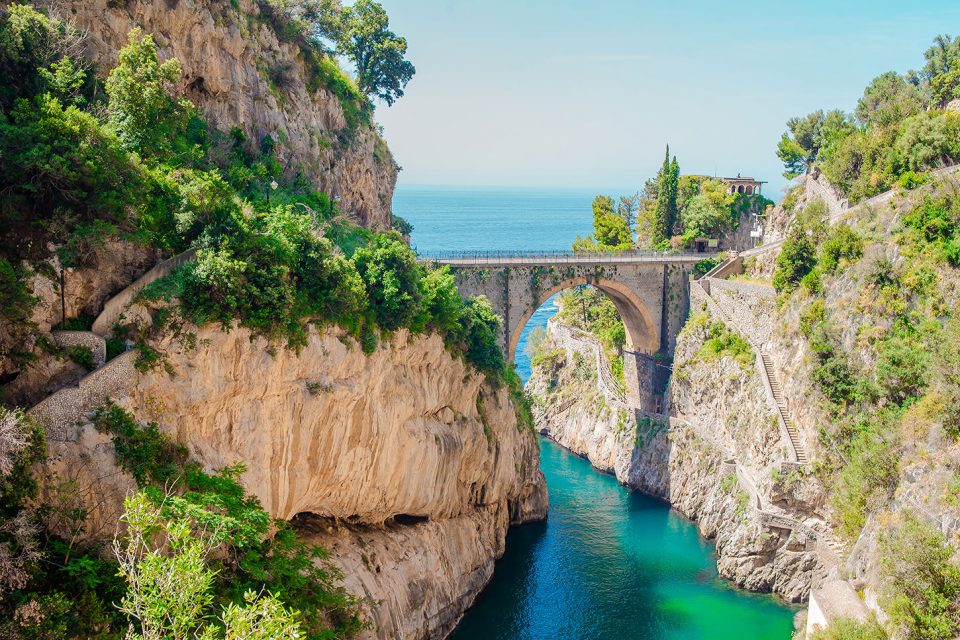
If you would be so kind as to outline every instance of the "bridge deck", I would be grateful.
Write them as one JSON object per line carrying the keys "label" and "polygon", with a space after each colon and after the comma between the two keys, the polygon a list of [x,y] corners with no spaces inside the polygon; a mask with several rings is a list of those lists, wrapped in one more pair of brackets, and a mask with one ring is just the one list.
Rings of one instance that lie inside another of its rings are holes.
{"label": "bridge deck", "polygon": [[433,252],[419,257],[424,261],[455,266],[528,266],[568,264],[573,265],[618,264],[651,264],[678,263],[687,264],[710,258],[714,258],[719,254],[713,253],[638,251],[630,251],[619,253],[595,253],[563,251],[512,252],[508,251],[498,252],[462,251],[458,252]]}

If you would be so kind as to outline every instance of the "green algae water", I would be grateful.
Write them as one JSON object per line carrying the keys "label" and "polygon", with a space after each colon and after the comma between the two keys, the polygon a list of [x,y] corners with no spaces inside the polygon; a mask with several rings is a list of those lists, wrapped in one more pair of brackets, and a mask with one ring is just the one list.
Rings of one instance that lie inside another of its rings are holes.
{"label": "green algae water", "polygon": [[[519,527],[508,533],[505,557],[497,563],[493,580],[451,637],[457,640],[626,640],[682,639],[789,640],[793,612],[770,597],[752,595],[732,588],[717,577],[712,545],[699,538],[696,528],[660,502],[624,489],[611,477],[597,473],[585,461],[547,441],[542,441],[541,462],[551,494],[548,523]],[[591,232],[593,195],[604,190],[436,188],[400,186],[394,198],[394,210],[414,224],[413,242],[421,251],[464,250],[566,249],[577,235]],[[522,379],[528,378],[531,367],[524,348],[530,329],[545,325],[557,309],[550,299],[532,316],[520,341],[515,365]]]}
{"label": "green algae water", "polygon": [[791,637],[793,611],[769,596],[754,595],[732,588],[717,576],[712,545],[700,538],[695,526],[670,510],[665,504],[621,487],[612,477],[594,471],[589,463],[549,441],[541,440],[541,462],[550,492],[550,511],[547,523],[519,527],[508,533],[505,556],[496,564],[493,580],[451,636],[455,640],[651,640],[656,639],[787,640]]}

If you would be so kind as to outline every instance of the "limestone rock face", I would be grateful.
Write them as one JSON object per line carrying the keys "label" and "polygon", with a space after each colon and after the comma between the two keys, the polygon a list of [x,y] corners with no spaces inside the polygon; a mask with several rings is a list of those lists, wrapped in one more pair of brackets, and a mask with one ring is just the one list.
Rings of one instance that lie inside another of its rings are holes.
{"label": "limestone rock face", "polygon": [[244,0],[234,3],[205,0],[45,0],[40,4],[86,33],[85,45],[103,75],[116,64],[118,52],[126,43],[129,31],[138,26],[155,38],[163,59],[174,57],[180,60],[183,73],[181,92],[201,108],[209,123],[225,133],[235,126],[241,127],[252,145],[258,145],[267,134],[274,138],[279,159],[293,174],[300,172],[320,190],[340,198],[340,208],[368,228],[390,228],[390,207],[398,169],[384,142],[371,127],[362,126],[351,132],[338,98],[326,88],[311,90],[310,74],[297,44],[279,41],[255,0]]}
{"label": "limestone rock face", "polygon": [[[483,377],[447,352],[440,337],[409,336],[403,331],[368,357],[353,340],[334,331],[311,331],[308,343],[299,353],[271,346],[246,330],[196,329],[196,346],[189,348],[171,336],[154,345],[165,354],[165,366],[136,376],[115,400],[142,421],[154,421],[188,447],[192,457],[211,469],[242,463],[248,468],[241,480],[274,517],[289,519],[305,513],[339,523],[337,528],[310,535],[334,548],[334,560],[344,568],[347,586],[365,599],[374,626],[369,638],[435,638],[449,631],[490,578],[494,560],[502,555],[508,526],[546,517],[546,487],[538,463],[538,445],[534,432],[519,429],[506,389],[492,390]],[[74,442],[55,443],[55,455],[47,470],[53,476],[67,475],[83,461],[97,467],[82,474],[90,495],[122,496],[130,481],[91,445],[90,425],[79,429]],[[97,521],[110,519],[109,505],[98,507]]]}

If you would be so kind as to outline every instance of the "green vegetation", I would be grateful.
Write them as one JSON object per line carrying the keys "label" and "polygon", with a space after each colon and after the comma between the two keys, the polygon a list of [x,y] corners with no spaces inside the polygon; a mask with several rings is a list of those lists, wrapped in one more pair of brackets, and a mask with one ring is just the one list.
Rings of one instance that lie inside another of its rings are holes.
{"label": "green vegetation", "polygon": [[615,252],[633,249],[637,244],[663,251],[690,247],[697,238],[717,238],[738,228],[741,218],[760,212],[773,203],[759,194],[730,193],[728,185],[720,180],[703,176],[681,176],[677,157],[670,158],[668,145],[663,165],[655,179],[647,180],[642,193],[623,197],[617,202],[611,196],[599,195],[593,200],[594,233],[585,238],[578,236],[573,245],[574,251],[602,251]]}
{"label": "green vegetation", "polygon": [[[755,357],[752,347],[738,332],[731,330],[723,323],[719,321],[711,321],[707,326],[707,336],[698,353],[699,357],[720,359],[724,357],[731,357],[743,368],[748,368],[753,364]],[[691,322],[695,321],[691,317]],[[703,322],[702,318],[699,322]]]}
{"label": "green vegetation", "polygon": [[[254,497],[247,495],[239,482],[242,466],[225,468],[212,476],[187,459],[185,448],[160,432],[155,424],[139,425],[127,411],[109,404],[97,412],[96,427],[112,435],[120,466],[134,475],[142,491],[125,503],[128,526],[133,518],[150,526],[131,528],[117,548],[119,567],[128,585],[120,610],[142,628],[145,637],[165,637],[174,630],[163,625],[180,624],[191,630],[198,629],[213,604],[225,612],[224,616],[243,615],[234,609],[271,605],[267,608],[289,624],[296,619],[306,639],[349,637],[361,628],[357,603],[339,586],[340,574],[327,560],[326,550],[303,543],[285,521],[273,521]],[[170,599],[169,584],[161,581],[173,578],[190,587],[189,597]],[[158,531],[180,535],[176,544],[161,545],[153,533]],[[268,595],[273,601],[250,600],[249,593]],[[149,629],[162,628],[160,635],[148,636]],[[287,612],[280,616],[279,605]],[[272,527],[278,532],[268,537]]]}
{"label": "green vegetation", "polygon": [[594,234],[582,239],[579,235],[573,244],[573,251],[612,251],[616,252],[632,249],[634,245],[630,220],[633,212],[632,206],[622,207],[615,210],[615,200],[609,196],[597,195],[592,204]]}
{"label": "green vegetation", "polygon": [[[406,58],[407,41],[390,30],[388,15],[380,4],[372,0],[359,0],[351,6],[344,8],[338,0],[261,0],[260,6],[263,13],[272,24],[281,39],[297,42],[304,51],[306,59],[314,65],[316,77],[347,105],[355,105],[358,97],[363,97],[359,107],[369,118],[368,98],[380,98],[390,106],[403,95],[404,89],[417,70]],[[332,54],[338,54],[351,61],[357,72],[356,83],[346,78],[337,66]]]}
{"label": "green vegetation", "polygon": [[882,540],[882,570],[888,586],[882,603],[896,628],[906,637],[927,640],[948,640],[960,634],[960,566],[955,558],[955,550],[940,531],[913,516],[908,516],[906,521],[888,531]]}
{"label": "green vegetation", "polygon": [[778,154],[786,169],[785,176],[792,178],[816,166],[847,197],[854,201],[875,195],[898,183],[907,188],[923,182],[922,172],[960,160],[960,114],[944,110],[947,104],[958,97],[960,41],[939,35],[933,47],[924,54],[927,62],[922,70],[904,75],[889,71],[875,78],[866,89],[853,114],[817,111],[805,116],[790,119],[778,147]]}
{"label": "green vegetation", "polygon": [[[960,325],[951,296],[955,295],[956,268],[951,249],[957,238],[960,202],[953,185],[934,186],[896,204],[900,208],[888,241],[870,243],[869,233],[844,224],[827,225],[825,208],[818,201],[797,213],[793,229],[779,258],[774,283],[799,309],[799,327],[814,355],[811,379],[822,394],[826,416],[819,436],[830,456],[824,468],[840,533],[851,540],[858,536],[869,515],[885,505],[896,489],[905,452],[928,439],[935,428],[952,440],[960,434],[957,406],[960,399],[960,376],[958,372]],[[859,298],[846,296],[841,306],[824,296],[824,289],[843,274],[843,292],[859,291]],[[854,342],[844,326],[852,317],[859,326]]]}
{"label": "green vegetation", "polygon": [[819,629],[813,633],[810,640],[886,640],[888,636],[873,617],[863,623],[847,618],[838,618],[833,621],[824,629]]}
{"label": "green vegetation", "polygon": [[584,286],[566,290],[559,296],[560,306],[559,317],[566,324],[576,327],[597,337],[605,348],[609,360],[613,362],[626,342],[625,328],[613,302],[603,293],[594,287]]}
{"label": "green vegetation", "polygon": [[674,228],[677,218],[680,169],[675,155],[671,162],[668,144],[666,149],[664,162],[657,177],[657,193],[653,219],[654,223],[650,236],[650,244],[655,247],[664,244],[673,236]]}
{"label": "green vegetation", "polygon": [[802,284],[809,293],[819,293],[822,287],[822,277],[836,274],[859,261],[863,255],[864,237],[845,223],[829,226],[827,222],[828,214],[826,207],[821,200],[816,200],[798,214],[778,257],[772,285],[780,292],[789,293]]}
{"label": "green vegetation", "polygon": [[[19,70],[27,51],[38,66],[30,74],[10,78],[8,111],[0,121],[0,154],[7,160],[0,186],[7,193],[0,214],[5,232],[0,241],[0,276],[11,284],[4,311],[24,332],[33,302],[23,287],[25,274],[9,266],[23,259],[42,258],[40,237],[60,245],[63,264],[82,267],[92,255],[91,244],[118,233],[171,252],[198,246],[198,258],[142,293],[150,301],[178,299],[181,315],[198,324],[213,322],[229,327],[235,320],[256,333],[297,348],[305,343],[309,323],[342,325],[371,352],[383,333],[407,328],[414,332],[439,331],[451,349],[496,379],[506,370],[496,342],[498,321],[485,301],[461,301],[449,272],[425,269],[395,232],[378,234],[342,222],[325,194],[314,192],[302,178],[286,179],[276,156],[278,142],[269,136],[260,142],[260,153],[249,153],[247,139],[238,128],[226,135],[208,130],[191,103],[170,97],[180,71],[176,59],[160,63],[152,37],[135,30],[106,81],[106,98],[94,92],[93,74],[71,55],[73,41],[66,27],[26,5],[13,4],[0,17],[0,71]],[[64,73],[69,68],[75,75],[68,104],[34,76],[45,68]],[[142,348],[141,366],[157,365],[160,359]],[[376,5],[368,2],[349,11],[378,12]],[[353,16],[352,28],[360,28],[367,17]]]}

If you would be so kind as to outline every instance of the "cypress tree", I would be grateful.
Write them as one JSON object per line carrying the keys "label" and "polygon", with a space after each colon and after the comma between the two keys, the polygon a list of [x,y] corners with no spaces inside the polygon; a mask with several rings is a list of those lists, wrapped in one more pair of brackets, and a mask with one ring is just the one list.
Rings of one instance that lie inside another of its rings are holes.
{"label": "cypress tree", "polygon": [[652,245],[656,246],[668,240],[672,235],[677,213],[677,199],[679,184],[679,166],[675,157],[671,163],[669,148],[667,144],[664,162],[658,176],[658,189],[653,228],[650,241]]}
{"label": "cypress tree", "polygon": [[680,168],[675,155],[670,165],[670,178],[668,199],[667,204],[666,231],[666,235],[668,239],[673,236],[675,226],[678,212],[678,201]]}

